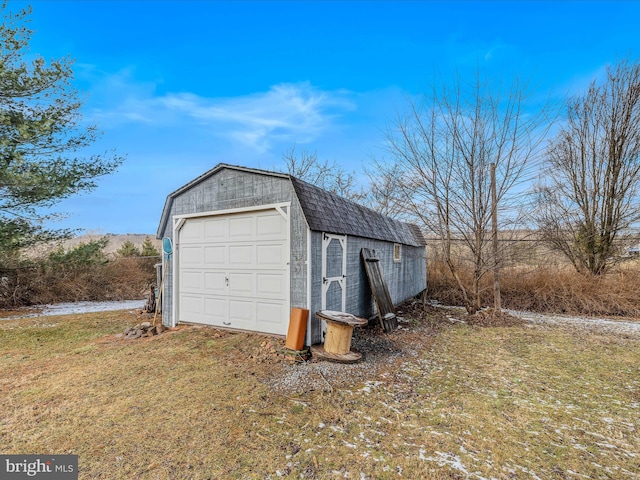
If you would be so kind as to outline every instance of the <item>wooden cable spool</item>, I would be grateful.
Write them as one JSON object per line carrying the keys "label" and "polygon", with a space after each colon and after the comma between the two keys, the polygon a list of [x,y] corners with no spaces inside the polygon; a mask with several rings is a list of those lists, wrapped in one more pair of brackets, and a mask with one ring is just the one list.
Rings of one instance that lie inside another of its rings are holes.
{"label": "wooden cable spool", "polygon": [[324,359],[346,363],[352,363],[360,360],[362,355],[360,353],[351,351],[351,343],[354,327],[368,324],[367,320],[348,313],[328,310],[324,310],[316,313],[317,317],[323,320],[327,323],[327,327],[324,345],[323,347],[312,347],[312,352],[316,355]]}

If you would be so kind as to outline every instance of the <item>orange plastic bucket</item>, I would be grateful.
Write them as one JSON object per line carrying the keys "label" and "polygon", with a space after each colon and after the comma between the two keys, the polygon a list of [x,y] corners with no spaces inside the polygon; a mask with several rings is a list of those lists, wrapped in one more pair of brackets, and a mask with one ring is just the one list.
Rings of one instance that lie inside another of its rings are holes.
{"label": "orange plastic bucket", "polygon": [[309,310],[294,307],[291,309],[290,320],[286,340],[285,347],[292,350],[302,350],[304,345]]}

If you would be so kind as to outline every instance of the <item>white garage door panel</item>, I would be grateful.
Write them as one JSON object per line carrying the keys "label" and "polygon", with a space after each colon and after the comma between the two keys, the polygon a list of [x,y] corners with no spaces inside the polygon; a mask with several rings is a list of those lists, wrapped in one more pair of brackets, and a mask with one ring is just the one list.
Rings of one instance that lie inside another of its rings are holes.
{"label": "white garage door panel", "polygon": [[254,230],[255,218],[247,218],[239,217],[230,219],[229,224],[229,240],[241,240],[253,239],[255,236]]}
{"label": "white garage door panel", "polygon": [[281,298],[281,294],[285,286],[286,278],[284,274],[274,274],[258,273],[256,276],[256,294],[258,297],[277,298]]}
{"label": "white garage door panel", "polygon": [[186,219],[179,233],[178,255],[179,283],[177,287],[179,292],[178,319],[182,321],[215,325],[284,335],[288,326],[289,308],[289,222],[276,209],[260,211]]}
{"label": "white garage door panel", "polygon": [[204,294],[225,295],[226,293],[226,278],[227,278],[223,272],[204,272]]}
{"label": "white garage door panel", "polygon": [[203,220],[204,226],[204,240],[208,242],[222,242],[228,240],[228,218],[222,217],[216,218],[210,218]]}
{"label": "white garage door panel", "polygon": [[247,302],[247,301],[231,299],[229,302],[229,311],[230,321],[232,325],[238,322],[243,322],[243,328],[255,328],[256,320],[255,322],[254,302]]}
{"label": "white garage door panel", "polygon": [[201,271],[197,271],[183,270],[181,276],[180,281],[183,293],[188,293],[201,292],[203,287],[203,274]]}
{"label": "white garage door panel", "polygon": [[286,225],[284,225],[276,219],[281,215],[276,212],[272,214],[265,214],[257,217],[257,236],[266,239],[281,239],[286,238]]}
{"label": "white garage door panel", "polygon": [[255,296],[255,290],[254,286],[255,282],[255,273],[239,273],[235,272],[229,274],[228,290],[230,296],[242,296],[251,297]]}
{"label": "white garage door panel", "polygon": [[228,309],[226,300],[221,298],[204,298],[204,315],[201,323],[205,323],[213,325],[222,325],[222,321],[226,321],[228,314]]}
{"label": "white garage door panel", "polygon": [[204,229],[204,224],[202,220],[195,219],[184,225],[180,232],[180,239],[182,244],[197,243],[201,241],[203,235]]}
{"label": "white garage door panel", "polygon": [[222,267],[226,266],[228,262],[227,257],[228,248],[225,246],[204,246],[204,265],[211,267]]}
{"label": "white garage door panel", "polygon": [[286,263],[287,251],[286,247],[281,244],[268,244],[264,245],[256,245],[256,267],[263,268],[271,268],[280,266]]}
{"label": "white garage door panel", "polygon": [[243,245],[229,245],[229,265],[233,268],[252,267],[255,263],[254,255],[255,249],[255,245],[251,244],[247,244]]}
{"label": "white garage door panel", "polygon": [[180,296],[181,312],[181,318],[183,321],[194,322],[200,322],[202,318],[203,310],[203,298],[200,296],[187,295],[185,294]]}
{"label": "white garage door panel", "polygon": [[[268,333],[279,333],[275,331],[280,327],[282,320],[280,320],[288,315],[288,308],[286,308],[284,304],[280,303],[256,302],[257,318],[258,323],[265,326],[265,331]],[[266,328],[270,327],[272,327],[274,331],[267,331]]]}
{"label": "white garage door panel", "polygon": [[202,265],[203,261],[203,250],[201,246],[184,246],[181,250],[181,266],[188,268],[194,266],[198,267]]}

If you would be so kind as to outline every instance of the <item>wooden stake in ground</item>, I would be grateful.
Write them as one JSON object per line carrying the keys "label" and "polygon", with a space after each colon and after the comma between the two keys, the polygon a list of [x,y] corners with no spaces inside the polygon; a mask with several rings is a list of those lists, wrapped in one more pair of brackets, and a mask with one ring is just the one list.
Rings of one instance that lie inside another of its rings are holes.
{"label": "wooden stake in ground", "polygon": [[156,327],[156,318],[158,309],[157,306],[161,302],[164,284],[164,281],[169,260],[173,250],[172,242],[170,238],[164,236],[163,241],[163,246],[164,260],[162,266],[162,276],[155,309],[154,316],[153,326]]}
{"label": "wooden stake in ground", "polygon": [[499,259],[498,236],[497,213],[496,175],[496,164],[492,162],[490,171],[491,175],[491,188],[492,210],[492,226],[493,248],[493,259],[494,263],[493,268],[494,292],[494,309],[496,313],[500,313],[501,309],[501,296],[499,276]]}
{"label": "wooden stake in ground", "polygon": [[158,310],[158,306],[160,303],[162,299],[162,294],[164,283],[166,268],[165,264],[164,266],[163,264],[162,276],[160,284],[158,291],[158,295],[156,301],[154,312],[153,325],[155,328],[156,324],[156,319]]}

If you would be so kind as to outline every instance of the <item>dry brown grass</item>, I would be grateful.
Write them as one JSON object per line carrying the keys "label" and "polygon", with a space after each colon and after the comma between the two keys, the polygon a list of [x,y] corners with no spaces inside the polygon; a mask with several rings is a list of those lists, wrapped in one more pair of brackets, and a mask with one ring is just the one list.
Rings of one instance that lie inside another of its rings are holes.
{"label": "dry brown grass", "polygon": [[135,314],[120,312],[0,321],[0,450],[4,453],[78,453],[81,479],[202,479],[351,478],[378,479],[401,478],[637,478],[640,474],[640,368],[640,339],[610,334],[513,324],[509,327],[478,328],[446,320],[455,313],[430,310],[418,315],[410,310],[403,313],[410,322],[392,334],[357,330],[354,341],[362,336],[390,355],[351,366],[331,364],[331,369],[321,370],[322,363],[286,365],[263,351],[266,336],[189,327],[148,339],[122,340],[113,335],[140,319]]}
{"label": "dry brown grass", "polygon": [[[572,268],[559,266],[547,267],[543,266],[525,267],[520,266],[501,269],[501,294],[503,306],[508,309],[581,315],[640,317],[640,270],[631,266],[619,267],[604,276],[597,277],[578,274]],[[429,275],[428,280],[429,296],[443,303],[453,305],[462,305],[462,299],[458,289],[446,266],[442,262],[433,261],[428,266]],[[492,276],[488,274],[483,280],[482,300],[484,305],[493,306]],[[470,280],[470,272],[462,270],[462,277]]]}
{"label": "dry brown grass", "polygon": [[34,267],[20,267],[5,285],[0,285],[0,308],[10,308],[18,306],[67,302],[141,299],[148,294],[150,285],[156,283],[156,272],[154,266],[158,259],[136,257],[113,258],[104,264],[80,266],[63,265],[53,268],[43,263]]}

